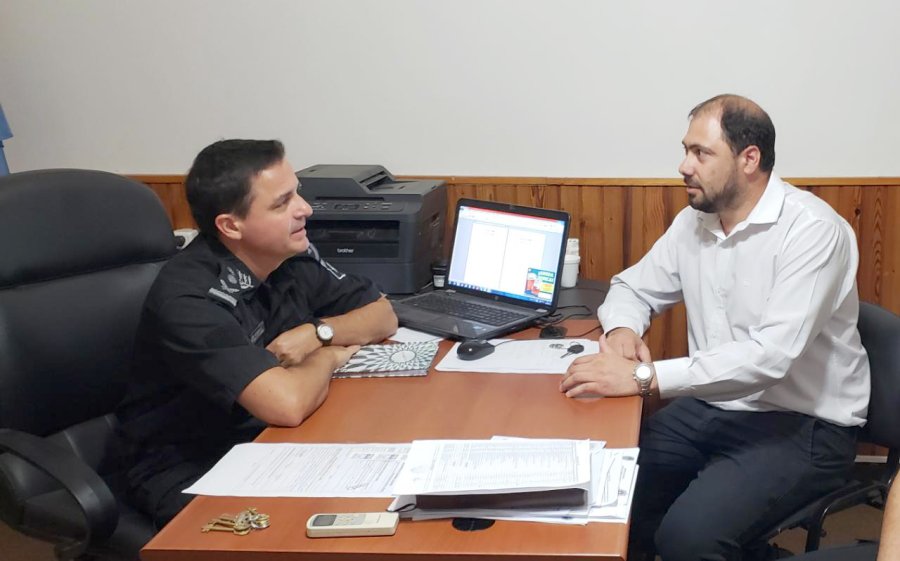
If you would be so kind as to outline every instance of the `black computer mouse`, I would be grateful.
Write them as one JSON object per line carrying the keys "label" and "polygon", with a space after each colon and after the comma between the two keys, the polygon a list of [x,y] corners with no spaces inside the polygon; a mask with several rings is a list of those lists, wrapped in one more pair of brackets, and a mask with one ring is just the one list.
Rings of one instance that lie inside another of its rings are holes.
{"label": "black computer mouse", "polygon": [[463,341],[457,348],[457,356],[462,360],[476,360],[484,357],[494,352],[495,346],[486,340],[477,339]]}

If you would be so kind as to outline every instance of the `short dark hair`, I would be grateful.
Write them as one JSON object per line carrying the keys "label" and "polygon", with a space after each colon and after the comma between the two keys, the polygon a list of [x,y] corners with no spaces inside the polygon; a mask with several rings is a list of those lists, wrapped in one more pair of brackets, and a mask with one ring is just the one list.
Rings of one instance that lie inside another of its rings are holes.
{"label": "short dark hair", "polygon": [[277,140],[255,140],[231,139],[218,141],[204,148],[195,159],[185,181],[186,195],[195,221],[201,232],[212,237],[216,235],[215,217],[223,213],[233,213],[240,217],[246,216],[252,201],[251,183],[253,178],[262,171],[283,160],[285,155],[283,144]]}
{"label": "short dark hair", "polygon": [[720,124],[724,138],[735,156],[751,145],[756,146],[760,151],[760,169],[765,172],[771,172],[775,163],[775,141],[776,135],[774,126],[768,114],[756,103],[744,97],[732,94],[721,94],[699,104],[690,111],[689,118],[709,110],[720,110]]}

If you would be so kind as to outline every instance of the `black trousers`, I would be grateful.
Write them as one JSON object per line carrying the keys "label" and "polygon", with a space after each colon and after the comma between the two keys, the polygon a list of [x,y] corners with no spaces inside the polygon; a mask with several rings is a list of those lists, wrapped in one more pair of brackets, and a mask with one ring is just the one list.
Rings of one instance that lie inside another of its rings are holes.
{"label": "black trousers", "polygon": [[160,530],[193,499],[194,495],[184,494],[182,490],[192,485],[214,465],[215,461],[202,465],[191,463],[181,464],[148,478],[130,490],[129,495],[129,502],[152,518],[156,530]]}
{"label": "black trousers", "polygon": [[849,475],[856,455],[856,428],[841,427],[807,415],[789,412],[746,412],[724,411],[694,398],[679,398],[651,417],[641,434],[638,480],[632,516],[630,560],[656,552],[666,561],[731,560],[752,559],[762,536],[784,518],[812,500],[842,485]]}

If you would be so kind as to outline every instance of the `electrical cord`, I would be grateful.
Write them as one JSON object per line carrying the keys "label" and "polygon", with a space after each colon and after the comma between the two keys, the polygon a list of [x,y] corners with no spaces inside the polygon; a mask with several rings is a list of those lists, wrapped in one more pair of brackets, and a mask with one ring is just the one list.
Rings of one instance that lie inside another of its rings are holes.
{"label": "electrical cord", "polygon": [[571,305],[569,306],[558,307],[557,310],[573,308],[581,308],[585,310],[585,312],[574,313],[566,315],[555,313],[545,317],[535,323],[537,327],[542,328],[553,325],[556,325],[568,319],[584,317],[593,317],[593,312],[586,305]]}

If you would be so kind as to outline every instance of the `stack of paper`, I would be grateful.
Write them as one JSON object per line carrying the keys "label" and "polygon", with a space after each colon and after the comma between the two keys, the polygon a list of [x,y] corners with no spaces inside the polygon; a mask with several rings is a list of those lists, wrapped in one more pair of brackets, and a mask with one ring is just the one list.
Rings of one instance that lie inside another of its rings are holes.
{"label": "stack of paper", "polygon": [[[394,488],[396,498],[389,508],[415,520],[440,518],[467,517],[572,524],[585,524],[592,521],[625,523],[628,519],[637,470],[638,449],[604,449],[604,442],[497,438],[490,441],[414,441]],[[496,494],[504,499],[519,492],[531,492],[539,489],[546,491],[554,489],[577,489],[585,491],[581,504],[564,504],[513,508],[496,503],[491,496]],[[455,495],[466,498],[455,506],[447,499],[445,507],[432,507],[436,496],[446,499]],[[478,496],[485,497],[478,506]]]}
{"label": "stack of paper", "polygon": [[[496,438],[489,441],[418,441],[411,444],[327,444],[251,443],[237,445],[202,478],[183,492],[203,495],[257,497],[396,497],[389,508],[413,519],[469,517],[584,525],[588,522],[627,522],[637,471],[638,449],[606,449],[603,442],[587,441]],[[509,496],[547,493],[544,498],[554,500],[553,490],[575,491],[581,499],[577,505],[511,508],[490,500],[492,495],[506,500]],[[421,508],[430,501],[451,501],[461,497],[472,503],[465,508]]]}
{"label": "stack of paper", "polygon": [[[495,346],[494,352],[476,360],[461,360],[457,355],[458,342],[434,368],[439,371],[507,373],[563,374],[576,358],[599,352],[599,344],[597,340],[581,339],[558,339],[518,340],[496,339],[491,341]],[[580,346],[580,351],[570,353],[570,349],[577,350]]]}

